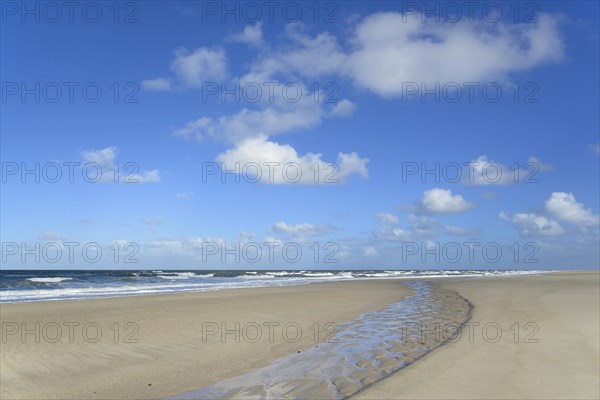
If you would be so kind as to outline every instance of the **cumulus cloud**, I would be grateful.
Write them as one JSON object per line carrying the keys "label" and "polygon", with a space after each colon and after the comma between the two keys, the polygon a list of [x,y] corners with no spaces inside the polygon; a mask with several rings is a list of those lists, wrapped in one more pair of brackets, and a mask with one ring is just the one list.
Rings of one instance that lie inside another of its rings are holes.
{"label": "cumulus cloud", "polygon": [[312,79],[328,75],[339,74],[344,64],[347,60],[347,56],[342,50],[336,37],[327,32],[320,33],[313,37],[302,32],[303,26],[300,22],[286,25],[285,37],[287,40],[283,49],[275,50],[262,54],[260,58],[252,64],[249,72],[243,77],[243,81],[257,81],[262,82],[270,80],[277,75],[300,75]]}
{"label": "cumulus cloud", "polygon": [[151,91],[171,91],[171,81],[168,79],[159,77],[159,78],[148,80],[143,80],[141,84],[143,89]]}
{"label": "cumulus cloud", "polygon": [[110,146],[103,149],[95,150],[90,150],[81,152],[81,156],[85,162],[94,163],[100,165],[104,169],[110,167],[114,164],[117,155],[118,149],[114,146]]}
{"label": "cumulus cloud", "polygon": [[460,194],[453,195],[451,190],[436,188],[425,191],[421,199],[420,203],[426,211],[434,213],[449,214],[461,212],[469,209],[473,207],[473,205],[466,201]]}
{"label": "cumulus cloud", "polygon": [[149,171],[146,171],[140,174],[135,173],[133,174],[128,174],[123,180],[123,182],[128,183],[138,183],[142,184],[155,183],[160,182],[160,178],[161,179],[159,170],[153,170]]}
{"label": "cumulus cloud", "polygon": [[[329,232],[334,229],[332,226],[324,224],[320,225],[316,225],[307,223],[290,224],[282,221],[278,221],[271,227],[270,232],[275,235],[283,237],[287,240],[290,240],[301,243],[307,242],[311,238],[321,236]],[[280,238],[275,240],[280,241]]]}
{"label": "cumulus cloud", "polygon": [[413,230],[420,233],[428,233],[433,231],[438,226],[438,222],[434,218],[427,216],[421,215],[409,214],[408,220]]}
{"label": "cumulus cloud", "polygon": [[369,160],[365,158],[361,158],[355,153],[338,153],[337,161],[333,163],[324,161],[321,154],[309,153],[300,156],[292,146],[271,141],[265,136],[260,136],[242,141],[234,147],[217,156],[217,160],[221,162],[224,168],[228,170],[237,170],[241,172],[253,173],[257,181],[270,184],[317,184],[340,183],[346,181],[351,175],[359,175],[364,178],[368,178],[367,164]]}
{"label": "cumulus cloud", "polygon": [[354,48],[343,65],[343,73],[352,78],[356,84],[386,97],[402,94],[407,82],[427,83],[474,82],[503,79],[511,72],[528,69],[546,62],[559,61],[563,56],[563,45],[556,19],[549,15],[538,15],[539,22],[535,24],[507,24],[464,21],[456,23],[421,22],[422,15],[405,15],[394,12],[382,12],[368,16],[357,25],[353,39]]}
{"label": "cumulus cloud", "polygon": [[552,165],[543,163],[540,159],[534,156],[530,156],[527,162],[518,165],[518,169],[513,166],[508,167],[499,162],[489,159],[487,155],[481,155],[476,159],[469,162],[463,170],[461,183],[467,185],[505,185],[523,182],[537,182],[537,172],[548,172],[555,169]]}
{"label": "cumulus cloud", "polygon": [[409,214],[408,219],[409,225],[406,227],[401,227],[399,218],[393,214],[389,213],[380,212],[373,215],[378,220],[379,224],[378,228],[375,234],[376,239],[380,240],[401,241],[409,241],[420,240],[436,236],[436,229],[438,225],[437,221],[431,217],[412,214]]}
{"label": "cumulus cloud", "polygon": [[175,53],[175,58],[171,64],[171,69],[175,74],[181,83],[186,87],[201,87],[203,82],[212,81],[220,82],[226,79],[227,75],[227,59],[224,51],[219,49],[215,50],[204,47],[201,47],[191,52],[184,48],[178,49]]}
{"label": "cumulus cloud", "polygon": [[151,240],[145,244],[147,250],[154,255],[193,255],[197,256],[199,252],[203,250],[203,246],[210,244],[220,245],[226,241],[222,238],[204,237],[188,237],[183,239],[167,239],[169,238]]}
{"label": "cumulus cloud", "polygon": [[457,23],[423,22],[423,15],[407,15],[395,12],[379,12],[366,17],[355,25],[352,32],[349,49],[345,52],[336,37],[326,31],[313,36],[303,33],[303,25],[298,23],[288,25],[286,31],[287,42],[284,50],[276,50],[262,54],[260,59],[253,64],[247,78],[264,80],[277,74],[297,74],[310,79],[330,75],[345,76],[360,87],[368,89],[384,97],[390,97],[402,94],[406,89],[406,83],[443,84],[453,82],[467,83],[488,80],[503,80],[511,73],[532,68],[545,63],[558,61],[563,58],[564,46],[556,18],[546,14],[539,14],[537,24],[510,24],[500,23],[490,24],[484,21],[461,21]]}
{"label": "cumulus cloud", "polygon": [[278,233],[293,236],[317,236],[321,235],[330,230],[330,228],[326,226],[318,226],[308,223],[290,224],[280,221],[274,224],[271,231]]}
{"label": "cumulus cloud", "polygon": [[183,132],[193,133],[196,139],[202,139],[207,137],[220,138],[233,142],[260,135],[274,135],[293,130],[313,128],[319,124],[324,116],[323,111],[318,104],[311,102],[306,102],[304,106],[269,107],[259,110],[252,110],[245,108],[235,114],[222,116],[216,120],[201,118],[189,124],[183,129],[175,132],[183,136]]}
{"label": "cumulus cloud", "polygon": [[186,139],[193,139],[197,141],[201,141],[208,135],[212,135],[213,130],[212,125],[212,120],[207,117],[202,117],[195,120],[189,122],[184,126],[180,128],[175,129],[173,133],[176,136],[182,137]]}
{"label": "cumulus cloud", "polygon": [[600,220],[600,215],[594,215],[591,209],[587,208],[581,203],[577,202],[575,197],[572,193],[558,192],[553,192],[545,202],[545,208],[547,212],[555,217],[555,218],[581,226],[591,226],[598,225]]}
{"label": "cumulus cloud", "polygon": [[331,116],[340,116],[344,117],[351,116],[357,108],[357,105],[349,100],[343,99],[336,104],[331,111]]}
{"label": "cumulus cloud", "polygon": [[266,88],[256,109],[245,107],[234,113],[212,118],[205,116],[189,122],[184,126],[175,130],[174,135],[201,141],[207,138],[235,143],[246,138],[263,135],[272,136],[288,132],[313,128],[317,126],[327,117],[349,117],[354,111],[357,105],[344,98],[332,106],[325,103],[323,95],[317,96],[321,101],[315,101],[315,95],[307,86],[297,83],[289,93],[282,89],[283,83],[270,96]]}
{"label": "cumulus cloud", "polygon": [[382,224],[397,225],[399,224],[399,218],[391,213],[386,213],[380,212],[374,214],[375,218]]}
{"label": "cumulus cloud", "polygon": [[245,43],[252,46],[259,47],[262,45],[263,41],[262,22],[258,22],[258,23],[251,25],[246,26],[242,32],[238,34],[231,36],[230,40],[238,42]]}
{"label": "cumulus cloud", "polygon": [[547,172],[555,170],[553,165],[543,163],[540,159],[534,156],[530,156],[528,160],[528,163],[530,163],[537,167],[540,170],[538,171]]}
{"label": "cumulus cloud", "polygon": [[505,212],[500,212],[499,217],[501,219],[509,222],[518,229],[523,236],[554,236],[563,234],[565,231],[557,221],[532,213],[518,213],[511,215]]}
{"label": "cumulus cloud", "polygon": [[[100,168],[99,174],[101,174],[99,182],[115,182],[115,175],[121,183],[139,183],[143,184],[152,183],[156,183],[160,181],[160,174],[159,170],[144,171],[140,174],[129,169],[122,171],[114,171],[119,166],[115,163],[118,151],[117,147],[110,146],[103,149],[82,151],[80,154],[85,163],[93,163]],[[133,166],[137,168],[138,165]]]}

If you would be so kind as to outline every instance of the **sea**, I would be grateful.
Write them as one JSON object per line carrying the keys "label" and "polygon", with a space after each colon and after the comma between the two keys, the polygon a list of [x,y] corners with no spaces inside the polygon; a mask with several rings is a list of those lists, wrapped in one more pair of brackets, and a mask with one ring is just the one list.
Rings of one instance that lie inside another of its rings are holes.
{"label": "sea", "polygon": [[406,279],[522,275],[538,274],[550,271],[530,270],[175,270],[0,270],[0,302],[8,303],[115,297],[180,292],[189,292],[260,287],[300,285],[321,282],[346,281],[361,279],[379,279],[402,278]]}

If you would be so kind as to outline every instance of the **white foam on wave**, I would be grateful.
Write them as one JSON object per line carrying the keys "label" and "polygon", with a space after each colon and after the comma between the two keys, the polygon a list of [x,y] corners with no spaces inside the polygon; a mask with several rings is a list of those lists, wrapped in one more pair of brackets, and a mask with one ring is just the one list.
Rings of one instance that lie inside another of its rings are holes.
{"label": "white foam on wave", "polygon": [[60,282],[72,280],[72,278],[68,277],[43,277],[39,278],[28,278],[27,280],[32,282],[41,283],[60,283]]}
{"label": "white foam on wave", "polygon": [[[175,280],[181,280],[188,279],[198,276],[193,272],[174,272],[172,273],[163,273],[156,276],[160,278],[162,279]],[[210,277],[214,274],[210,274],[210,276],[206,275],[202,276],[203,277]]]}
{"label": "white foam on wave", "polygon": [[306,271],[281,271],[277,272],[266,272],[265,275],[276,276],[292,276],[301,275],[305,274]]}
{"label": "white foam on wave", "polygon": [[253,280],[266,279],[273,279],[276,277],[273,275],[243,275],[236,277],[237,278]]}

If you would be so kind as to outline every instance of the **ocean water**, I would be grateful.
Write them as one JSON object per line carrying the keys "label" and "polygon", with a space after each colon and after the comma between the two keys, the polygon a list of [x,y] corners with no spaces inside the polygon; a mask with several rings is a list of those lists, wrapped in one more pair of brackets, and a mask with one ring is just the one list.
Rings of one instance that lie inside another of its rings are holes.
{"label": "ocean water", "polygon": [[299,271],[283,270],[248,270],[189,270],[185,271],[155,270],[0,270],[0,302],[19,302],[128,296],[176,292],[219,290],[235,288],[299,285],[320,282],[361,279],[420,278],[491,276],[530,274],[536,274],[549,271],[523,270],[348,270],[303,270]]}

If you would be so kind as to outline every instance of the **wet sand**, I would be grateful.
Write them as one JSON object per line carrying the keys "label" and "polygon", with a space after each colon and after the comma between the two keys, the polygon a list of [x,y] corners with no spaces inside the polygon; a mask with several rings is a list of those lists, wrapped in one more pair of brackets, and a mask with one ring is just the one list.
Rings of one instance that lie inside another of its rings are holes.
{"label": "wet sand", "polygon": [[[329,322],[339,323],[353,320],[365,312],[377,310],[401,300],[412,292],[399,282],[379,280],[314,284],[298,286],[225,290],[221,291],[72,301],[59,301],[0,305],[3,339],[0,345],[0,399],[43,399],[50,398],[75,399],[160,398],[185,392],[251,371],[289,354],[306,351],[328,337],[333,329],[324,329]],[[22,336],[22,322],[32,333]],[[221,328],[231,330],[223,338]],[[59,328],[62,336],[53,344]],[[256,339],[260,328],[262,337]]]}

